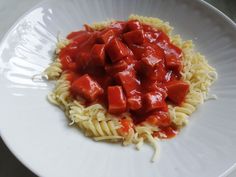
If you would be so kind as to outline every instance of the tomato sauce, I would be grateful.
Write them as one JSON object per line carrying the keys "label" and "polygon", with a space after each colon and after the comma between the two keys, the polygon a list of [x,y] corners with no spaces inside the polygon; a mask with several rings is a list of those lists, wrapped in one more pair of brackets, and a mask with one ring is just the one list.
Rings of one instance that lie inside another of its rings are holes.
{"label": "tomato sauce", "polygon": [[[182,69],[182,53],[181,49],[171,43],[169,37],[162,31],[141,23],[136,20],[131,20],[126,22],[122,21],[115,22],[101,30],[94,30],[86,24],[85,30],[70,33],[67,37],[71,42],[65,47],[61,49],[59,56],[63,70],[68,72],[68,79],[71,83],[71,94],[74,96],[82,96],[86,101],[86,105],[90,105],[98,102],[107,108],[109,113],[114,114],[118,116],[125,112],[129,112],[135,125],[146,121],[161,128],[159,132],[155,132],[155,136],[159,136],[160,132],[165,134],[167,138],[173,137],[177,133],[177,128],[173,126],[168,111],[167,102],[177,105],[182,104],[189,90],[189,85],[180,80],[180,72]],[[122,125],[124,124],[124,131],[127,131],[128,123],[121,119]]]}

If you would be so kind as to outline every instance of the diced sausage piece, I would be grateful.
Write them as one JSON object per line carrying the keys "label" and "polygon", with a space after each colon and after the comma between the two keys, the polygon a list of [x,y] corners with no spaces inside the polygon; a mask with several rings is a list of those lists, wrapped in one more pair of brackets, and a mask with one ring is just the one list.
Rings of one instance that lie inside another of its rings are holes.
{"label": "diced sausage piece", "polygon": [[156,43],[157,37],[158,39],[159,33],[157,31],[155,32],[154,33],[152,29],[151,32],[145,30],[145,36],[144,34],[146,41],[148,41],[150,43]]}
{"label": "diced sausage piece", "polygon": [[129,46],[129,47],[132,51],[135,56],[136,59],[139,60],[142,58],[144,53],[145,53],[146,49],[146,47],[142,45],[140,46],[141,45],[132,44],[130,45]]}
{"label": "diced sausage piece", "polygon": [[166,47],[165,57],[166,65],[168,69],[171,69],[175,71],[180,72],[181,68],[182,70],[182,65],[181,60],[180,60],[182,56],[182,52],[181,49],[174,45],[170,43]]}
{"label": "diced sausage piece", "polygon": [[159,127],[165,127],[170,126],[171,122],[170,116],[169,116],[168,112],[160,111],[156,111],[158,112],[155,112],[149,116],[148,117],[146,120],[148,122],[154,125],[157,125]]}
{"label": "diced sausage piece", "polygon": [[77,66],[78,68],[84,70],[82,69],[86,69],[89,63],[91,58],[90,53],[85,52],[82,52],[78,53],[78,54],[75,61],[76,61]]}
{"label": "diced sausage piece", "polygon": [[[96,75],[95,78],[96,78],[96,82],[101,86],[103,87],[101,88],[105,88],[104,89],[111,85],[114,85],[114,81],[112,77],[108,76],[100,75],[102,76]],[[108,93],[104,92],[104,96]]]}
{"label": "diced sausage piece", "polygon": [[71,86],[72,93],[76,95],[78,94],[79,96],[83,97],[88,100],[91,101],[95,101],[97,97],[103,94],[103,90],[98,83],[91,78],[88,74],[85,74],[73,82]]}
{"label": "diced sausage piece", "polygon": [[80,75],[79,74],[72,71],[73,72],[70,71],[68,72],[67,73],[67,80],[71,82],[69,83],[73,83]]}
{"label": "diced sausage piece", "polygon": [[111,41],[110,40],[114,38],[115,36],[115,34],[113,30],[111,29],[103,31],[102,31],[100,35],[97,39],[97,41],[98,43],[107,44]]}
{"label": "diced sausage piece", "polygon": [[142,28],[142,27],[139,21],[137,20],[131,20],[129,21],[128,21],[127,25],[127,29],[130,31],[134,30],[138,30]]}
{"label": "diced sausage piece", "polygon": [[169,37],[163,32],[161,31],[160,30],[159,35],[157,39],[158,43],[159,42],[169,43],[170,41]]}
{"label": "diced sausage piece", "polygon": [[165,60],[166,62],[166,66],[167,68],[175,71],[180,72],[182,68],[182,64],[180,60],[175,57],[177,56],[171,55],[166,55]]}
{"label": "diced sausage piece", "polygon": [[159,64],[162,60],[158,58],[154,55],[150,55],[143,57],[141,60],[141,65],[143,72],[148,74],[149,75],[155,68],[155,66]]}
{"label": "diced sausage piece", "polygon": [[120,82],[125,92],[127,99],[128,108],[132,110],[137,110],[141,108],[142,106],[141,98],[140,93],[140,83],[136,78],[135,74],[135,70],[134,69],[130,69],[118,73],[116,77],[117,77],[118,81],[119,82]]}
{"label": "diced sausage piece", "polygon": [[125,96],[124,94],[121,86],[111,86],[109,87],[108,88],[108,109],[109,113],[118,114],[120,114],[126,111],[126,101]]}
{"label": "diced sausage piece", "polygon": [[106,69],[107,74],[112,75],[116,74],[117,73],[127,69],[128,65],[124,60],[121,60],[115,63],[110,65],[111,64],[109,64],[105,66],[105,71]]}
{"label": "diced sausage piece", "polygon": [[189,86],[186,82],[182,81],[171,81],[166,84],[168,98],[174,103],[178,105],[180,105],[184,100],[186,96],[189,91]]}
{"label": "diced sausage piece", "polygon": [[149,55],[142,57],[140,67],[141,65],[141,70],[143,74],[144,72],[144,75],[150,76],[152,73],[152,77],[155,70],[158,66],[159,65],[162,63],[162,59],[158,58],[156,55],[152,54],[150,55]]}
{"label": "diced sausage piece", "polygon": [[165,99],[161,93],[159,92],[148,92],[150,93],[146,93],[143,98],[144,100],[144,101],[146,107],[146,111],[149,112],[155,110],[159,110],[165,107],[166,106],[165,103]]}
{"label": "diced sausage piece", "polygon": [[123,62],[124,60],[128,65],[133,64],[137,63],[135,62],[137,61],[133,58],[135,57],[129,56],[127,56],[123,58]]}
{"label": "diced sausage piece", "polygon": [[124,29],[125,29],[126,23],[121,21],[116,22],[112,23],[109,27],[113,30],[116,35],[117,36],[118,36],[123,33]]}
{"label": "diced sausage piece", "polygon": [[135,57],[136,60],[141,60],[141,58],[155,53],[155,49],[150,45],[145,43],[143,45],[129,44],[128,46],[129,48],[132,52]]}
{"label": "diced sausage piece", "polygon": [[92,63],[99,66],[103,66],[105,62],[105,44],[96,44],[92,47],[91,52],[91,60],[94,62]]}
{"label": "diced sausage piece", "polygon": [[73,59],[76,57],[76,56],[78,52],[78,44],[74,42],[73,42],[69,44],[65,47],[60,50],[59,57],[60,58],[66,55],[70,56],[72,60]]}
{"label": "diced sausage piece", "polygon": [[128,69],[130,70],[126,70],[118,73],[116,76],[118,80],[118,82],[120,82],[124,90],[126,95],[128,98],[132,96],[136,95],[140,93],[140,82],[136,79],[135,74],[135,70],[133,69]]}
{"label": "diced sausage piece", "polygon": [[139,95],[135,95],[130,97],[127,99],[127,107],[132,110],[137,110],[141,108],[142,107],[142,103],[141,96]]}
{"label": "diced sausage piece", "polygon": [[129,44],[135,44],[139,45],[143,44],[144,40],[144,34],[143,30],[135,30],[133,31],[128,32],[124,34],[123,33],[123,37],[126,43]]}
{"label": "diced sausage piece", "polygon": [[64,70],[68,70],[75,71],[76,69],[76,63],[72,61],[71,57],[67,55],[60,58],[60,60],[62,65],[62,69]]}
{"label": "diced sausage piece", "polygon": [[127,46],[117,38],[113,38],[115,39],[112,39],[106,47],[106,52],[107,52],[109,56],[112,61],[112,62],[116,62],[120,60],[124,57],[128,55],[129,55],[129,50]]}
{"label": "diced sausage piece", "polygon": [[154,52],[156,57],[163,60],[164,62],[165,55],[164,50],[160,47],[157,45],[151,45],[155,52]]}
{"label": "diced sausage piece", "polygon": [[79,43],[81,43],[89,38],[91,34],[89,32],[85,31],[77,31],[75,32],[71,32],[67,37],[67,39],[75,41]]}
{"label": "diced sausage piece", "polygon": [[178,47],[170,43],[169,42],[167,46],[166,44],[166,52],[167,50],[166,54],[170,53],[171,54],[175,55],[177,59],[178,58],[182,57],[182,50]]}
{"label": "diced sausage piece", "polygon": [[160,108],[160,111],[168,112],[168,105],[165,101],[163,104],[163,106],[164,107]]}
{"label": "diced sausage piece", "polygon": [[150,80],[157,81],[161,82],[165,80],[166,72],[167,72],[163,64],[158,64],[160,65],[157,65],[152,73],[149,73],[149,76]]}
{"label": "diced sausage piece", "polygon": [[164,98],[164,100],[167,96],[167,90],[165,86],[162,85],[164,84],[157,82],[159,81],[148,80],[144,79],[146,80],[142,80],[142,89],[145,90],[146,93],[151,92],[160,92]]}
{"label": "diced sausage piece", "polygon": [[142,88],[145,92],[149,92],[158,91],[159,87],[159,83],[158,85],[159,82],[146,79],[144,79],[142,81],[141,80]]}
{"label": "diced sausage piece", "polygon": [[175,80],[179,80],[180,76],[181,75],[177,73],[172,71],[173,70],[170,70],[166,73],[165,78],[165,82],[167,82]]}
{"label": "diced sausage piece", "polygon": [[166,72],[163,60],[159,58],[156,54],[152,54],[144,57],[142,57],[140,66],[142,67],[140,69],[144,76],[145,76],[154,81],[160,81],[160,82],[164,80],[165,78]]}

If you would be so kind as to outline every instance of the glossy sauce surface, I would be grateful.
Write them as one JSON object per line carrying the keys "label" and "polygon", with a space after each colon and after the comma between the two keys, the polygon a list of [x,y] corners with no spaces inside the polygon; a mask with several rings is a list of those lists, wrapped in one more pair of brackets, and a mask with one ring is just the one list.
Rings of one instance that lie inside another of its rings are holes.
{"label": "glossy sauce surface", "polygon": [[67,38],[72,42],[61,50],[59,54],[63,70],[68,71],[68,79],[71,83],[71,93],[75,98],[78,96],[83,97],[86,101],[85,105],[90,105],[98,102],[107,108],[109,113],[117,115],[120,119],[123,126],[121,130],[126,131],[132,127],[129,122],[123,119],[121,115],[125,112],[129,112],[133,120],[133,124],[141,124],[146,121],[160,128],[160,132],[155,132],[154,135],[163,138],[160,133],[165,134],[167,138],[173,137],[178,131],[171,121],[168,111],[167,102],[180,106],[189,90],[189,85],[180,80],[180,72],[182,69],[182,53],[181,49],[171,43],[169,38],[165,33],[160,30],[155,29],[148,25],[140,24],[139,21],[134,20],[125,22],[115,22],[103,30],[97,31],[86,25],[84,30],[70,33]]}

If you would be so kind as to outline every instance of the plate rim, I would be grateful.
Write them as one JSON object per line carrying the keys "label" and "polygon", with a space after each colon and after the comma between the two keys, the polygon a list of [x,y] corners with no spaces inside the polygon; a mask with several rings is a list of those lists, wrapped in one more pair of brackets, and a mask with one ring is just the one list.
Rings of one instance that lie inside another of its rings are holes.
{"label": "plate rim", "polygon": [[[40,170],[37,169],[30,164],[30,162],[29,162],[19,155],[19,154],[12,144],[9,142],[6,134],[2,133],[1,128],[0,130],[0,137],[1,137],[3,142],[12,155],[26,168],[31,171],[31,172],[37,176],[40,176]],[[3,48],[3,44],[6,40],[10,33],[13,32],[14,28],[16,28],[20,21],[24,18],[34,10],[44,4],[47,3],[52,2],[57,0],[44,0],[42,1],[37,3],[20,15],[16,20],[4,34],[2,38],[0,40],[0,51],[1,53],[1,48]],[[211,11],[216,15],[222,18],[222,20],[228,23],[232,28],[236,30],[236,22],[234,22],[231,18],[214,6],[207,2],[203,0],[198,0],[194,1],[191,1],[191,3],[199,5],[199,6],[207,8],[208,11]],[[186,1],[184,0],[183,0],[181,1]]]}

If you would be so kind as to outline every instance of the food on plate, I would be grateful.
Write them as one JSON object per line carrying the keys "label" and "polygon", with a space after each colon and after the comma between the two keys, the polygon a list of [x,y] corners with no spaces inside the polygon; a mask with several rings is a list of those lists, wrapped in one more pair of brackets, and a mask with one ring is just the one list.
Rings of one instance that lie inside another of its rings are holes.
{"label": "food on plate", "polygon": [[57,42],[56,56],[53,63],[44,71],[49,80],[57,80],[56,85],[54,90],[48,96],[50,102],[54,103],[64,110],[66,115],[70,119],[72,124],[76,124],[87,136],[92,137],[97,140],[121,141],[125,145],[134,143],[139,150],[144,141],[149,142],[155,149],[154,160],[158,152],[156,143],[156,139],[167,139],[175,136],[179,131],[188,121],[188,116],[194,112],[198,105],[204,102],[208,97],[209,86],[215,81],[217,75],[215,69],[210,66],[202,55],[194,51],[193,45],[191,41],[183,41],[180,36],[171,34],[172,28],[169,24],[156,18],[131,15],[127,21],[111,21],[93,24],[94,25],[84,25],[85,29],[69,33],[65,40]]}

